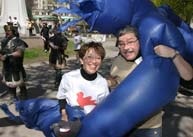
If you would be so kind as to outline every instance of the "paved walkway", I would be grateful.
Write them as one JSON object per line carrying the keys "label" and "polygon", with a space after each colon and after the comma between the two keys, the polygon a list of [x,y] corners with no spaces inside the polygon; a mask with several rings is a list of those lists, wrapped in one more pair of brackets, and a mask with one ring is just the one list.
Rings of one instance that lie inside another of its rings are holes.
{"label": "paved walkway", "polygon": [[[163,137],[193,137],[193,96],[186,96],[179,94],[174,102],[165,107],[165,112],[163,120]],[[57,91],[54,87],[54,70],[50,69],[47,61],[43,62],[40,62],[28,65],[25,66],[28,75],[27,86],[30,98],[55,98]],[[8,120],[8,118],[3,114],[0,109],[0,137],[45,137],[40,131],[32,130],[27,128],[21,123],[16,123],[12,121]],[[116,56],[118,51],[114,46],[115,41],[112,39],[104,43],[107,53],[106,59],[105,59],[100,71],[103,75],[107,75],[110,68],[111,60],[112,62],[112,57]],[[62,72],[67,72],[71,70],[79,67],[79,65],[75,63],[74,57],[70,57],[68,60],[68,67]],[[5,90],[2,84],[0,84],[0,94]],[[10,109],[16,114],[18,113],[14,111],[14,106],[11,104]],[[2,99],[0,97],[0,102]]]}

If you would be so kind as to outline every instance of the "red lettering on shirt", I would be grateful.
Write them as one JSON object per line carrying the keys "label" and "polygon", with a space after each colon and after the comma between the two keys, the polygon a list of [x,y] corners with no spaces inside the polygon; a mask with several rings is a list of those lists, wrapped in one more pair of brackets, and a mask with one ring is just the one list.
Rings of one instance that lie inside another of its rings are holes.
{"label": "red lettering on shirt", "polygon": [[84,93],[83,92],[79,92],[78,94],[77,92],[77,101],[81,108],[82,107],[89,105],[96,105],[96,100],[92,100],[92,97],[90,96],[84,97]]}

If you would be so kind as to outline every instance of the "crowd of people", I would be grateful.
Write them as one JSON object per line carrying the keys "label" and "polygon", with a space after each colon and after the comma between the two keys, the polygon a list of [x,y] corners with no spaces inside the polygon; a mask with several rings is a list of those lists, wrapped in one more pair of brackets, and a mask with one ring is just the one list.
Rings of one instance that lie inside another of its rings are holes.
{"label": "crowd of people", "polygon": [[[11,16],[9,16],[7,23],[4,27],[5,37],[1,40],[0,51],[0,61],[1,61],[3,65],[2,72],[2,82],[6,85],[8,89],[8,93],[10,93],[10,103],[13,103],[13,100],[21,100],[26,99],[28,98],[26,85],[25,83],[26,77],[26,73],[25,69],[23,65],[25,49],[29,46],[28,45],[24,40],[22,40],[19,34],[18,28],[19,24],[16,17],[15,16],[13,20]],[[55,77],[55,86],[58,87],[61,79],[62,74],[61,70],[67,65],[66,58],[69,56],[65,54],[65,50],[66,50],[68,45],[68,41],[67,37],[64,36],[61,31],[58,30],[58,26],[56,26],[51,30],[51,29],[47,27],[47,23],[43,21],[42,27],[40,32],[40,36],[43,40],[44,46],[43,45],[44,51],[47,53],[50,49],[49,56],[49,64],[54,68],[56,72]],[[17,95],[17,87],[21,88],[20,89],[20,95]],[[51,31],[52,33],[54,35],[50,35]],[[30,34],[32,34],[32,31],[30,31]]]}
{"label": "crowd of people", "polygon": [[[45,21],[40,32],[40,35],[44,43],[44,52],[49,52],[49,63],[55,70],[55,86],[58,90],[56,97],[59,100],[60,110],[62,116],[61,120],[67,122],[74,118],[66,112],[66,106],[70,107],[71,110],[75,109],[80,114],[77,119],[82,119],[95,108],[95,106],[104,100],[110,93],[117,86],[140,64],[143,59],[140,52],[140,37],[135,27],[128,26],[118,32],[116,45],[119,50],[119,54],[114,59],[110,71],[110,75],[106,78],[99,73],[98,71],[105,57],[105,50],[103,46],[100,42],[95,42],[83,43],[78,32],[74,32],[74,50],[76,53],[76,60],[80,64],[80,68],[64,74],[62,74],[62,70],[67,64],[65,58],[68,57],[65,53],[68,45],[68,38],[58,29],[59,25],[57,23],[53,30],[49,29]],[[19,37],[17,17],[11,24],[11,17],[10,20],[4,27],[5,33],[5,38],[1,41],[0,54],[0,59],[3,63],[3,69],[2,73],[3,77],[3,81],[8,88],[11,96],[11,100],[24,100],[28,99],[27,90],[25,83],[26,77],[26,73],[23,64],[25,49],[29,46]],[[188,81],[193,78],[193,69],[191,65],[185,61],[178,51],[165,45],[155,45],[154,51],[157,56],[171,59],[179,73],[181,78]],[[136,137],[140,136],[147,137],[162,137],[162,119],[163,111],[160,110],[152,116],[141,123],[129,133],[125,136],[132,137]],[[15,93],[18,86],[20,89],[20,97]],[[54,34],[50,37],[50,31]]]}

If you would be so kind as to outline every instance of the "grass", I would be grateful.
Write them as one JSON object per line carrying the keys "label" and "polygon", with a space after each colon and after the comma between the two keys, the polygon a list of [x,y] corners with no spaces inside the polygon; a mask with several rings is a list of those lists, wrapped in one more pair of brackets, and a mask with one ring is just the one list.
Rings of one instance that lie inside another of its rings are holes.
{"label": "grass", "polygon": [[[35,48],[27,48],[25,52],[24,59],[24,64],[39,62],[44,61],[48,61],[49,55],[49,53],[44,53],[42,49],[42,47],[37,47]],[[70,41],[69,40],[67,50],[64,52],[68,55],[71,56],[75,54],[74,51],[73,43],[74,42]]]}
{"label": "grass", "polygon": [[46,61],[48,60],[49,54],[44,53],[42,50],[42,48],[29,48],[31,49],[26,49],[24,57],[24,64],[33,63],[37,62]]}

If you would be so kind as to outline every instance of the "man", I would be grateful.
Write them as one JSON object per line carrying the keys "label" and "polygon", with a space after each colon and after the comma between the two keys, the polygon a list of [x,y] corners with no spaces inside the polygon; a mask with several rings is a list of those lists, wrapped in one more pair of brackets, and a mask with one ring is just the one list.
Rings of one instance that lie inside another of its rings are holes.
{"label": "man", "polygon": [[5,25],[4,28],[6,34],[5,38],[1,41],[0,56],[0,61],[4,62],[3,63],[3,72],[2,70],[3,78],[3,82],[5,83],[9,90],[8,90],[11,95],[11,99],[17,99],[16,88],[19,87],[20,87],[20,95],[21,93],[20,99],[26,99],[27,97],[27,92],[26,87],[24,82],[26,75],[23,65],[24,52],[26,47],[26,43],[16,36],[13,26],[7,25]]}
{"label": "man", "polygon": [[27,19],[27,28],[29,31],[29,36],[33,36],[34,23],[32,19]]}
{"label": "man", "polygon": [[44,51],[46,54],[49,50],[49,29],[47,25],[47,23],[43,23],[43,26],[40,33],[42,39],[44,43]]}
{"label": "man", "polygon": [[76,61],[79,62],[79,55],[78,54],[80,53],[78,53],[81,47],[82,40],[81,36],[78,31],[75,31],[74,33],[73,40],[74,46],[74,50],[76,54]]}
{"label": "man", "polygon": [[7,25],[13,25],[12,17],[10,15],[8,18]]}
{"label": "man", "polygon": [[60,31],[55,30],[54,32],[54,36],[51,37],[49,41],[49,43],[51,50],[49,57],[49,61],[50,65],[54,68],[56,73],[55,76],[55,87],[58,87],[59,86],[62,75],[62,70],[67,64],[66,65],[66,60],[65,58],[69,56],[65,54],[65,50],[67,49],[68,44],[68,40],[65,36],[64,37]]}
{"label": "man", "polygon": [[13,27],[15,31],[15,34],[19,36],[18,27],[19,29],[19,23],[16,16],[15,18],[14,16],[13,21]]}
{"label": "man", "polygon": [[[115,59],[112,65],[110,73],[111,76],[108,79],[108,84],[112,89],[116,86],[133,71],[136,67],[142,60],[142,58],[140,54],[140,47],[138,34],[135,28],[128,26],[127,27],[120,31],[118,35],[117,41],[117,45],[119,49],[119,54]],[[139,125],[130,135],[129,133],[129,137],[139,137],[137,136],[144,137],[161,137],[162,135],[162,114],[161,109],[160,111],[153,113],[155,114],[141,123]],[[177,69],[179,73],[182,78],[188,80],[192,79],[193,75],[193,71],[191,66],[186,62],[178,52],[171,48],[161,45],[159,45],[154,48],[156,54],[162,57],[169,58],[171,58]]]}

